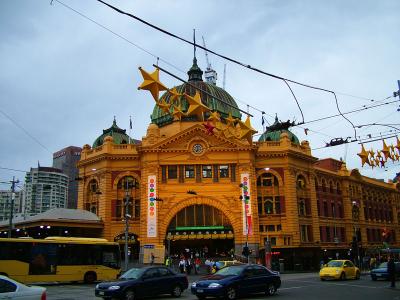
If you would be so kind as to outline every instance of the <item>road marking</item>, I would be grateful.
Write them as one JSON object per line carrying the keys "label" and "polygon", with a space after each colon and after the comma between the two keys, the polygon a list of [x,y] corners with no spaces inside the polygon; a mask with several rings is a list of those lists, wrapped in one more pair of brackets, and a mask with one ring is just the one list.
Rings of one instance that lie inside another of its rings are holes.
{"label": "road marking", "polygon": [[310,285],[306,285],[308,286],[301,286],[293,287],[283,288],[279,288],[279,291],[282,290],[298,289],[303,288],[310,287]]}
{"label": "road marking", "polygon": [[[383,288],[381,287],[376,287],[367,285],[357,285],[353,284],[339,283],[329,282],[328,284],[332,285],[347,286],[369,288],[376,289]],[[310,281],[298,280],[285,280],[288,281],[293,281],[306,283],[310,283]],[[323,283],[319,284],[320,285]]]}

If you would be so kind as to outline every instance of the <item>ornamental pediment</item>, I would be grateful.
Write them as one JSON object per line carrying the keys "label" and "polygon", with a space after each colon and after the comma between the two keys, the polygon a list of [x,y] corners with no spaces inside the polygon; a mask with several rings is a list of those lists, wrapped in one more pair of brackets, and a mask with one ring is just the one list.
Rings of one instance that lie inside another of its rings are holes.
{"label": "ornamental pediment", "polygon": [[159,142],[147,147],[143,147],[143,151],[158,151],[162,152],[183,151],[187,151],[191,152],[195,155],[200,154],[205,150],[223,151],[242,150],[249,150],[253,148],[245,142],[235,139],[229,139],[218,132],[211,134],[209,134],[202,124],[197,124],[193,126],[164,139]]}

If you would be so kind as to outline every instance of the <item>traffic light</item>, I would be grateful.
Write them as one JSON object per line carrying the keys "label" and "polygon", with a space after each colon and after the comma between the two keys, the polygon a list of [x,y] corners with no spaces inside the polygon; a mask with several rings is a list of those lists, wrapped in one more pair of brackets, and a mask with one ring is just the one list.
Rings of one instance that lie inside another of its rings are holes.
{"label": "traffic light", "polygon": [[242,255],[246,257],[248,257],[250,253],[249,247],[248,246],[244,246],[243,248]]}

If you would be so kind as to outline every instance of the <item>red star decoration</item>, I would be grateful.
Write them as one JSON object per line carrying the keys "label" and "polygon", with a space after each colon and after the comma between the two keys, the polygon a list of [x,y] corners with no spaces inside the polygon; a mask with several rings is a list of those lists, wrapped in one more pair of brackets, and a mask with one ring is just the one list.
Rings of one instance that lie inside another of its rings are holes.
{"label": "red star decoration", "polygon": [[207,134],[212,135],[214,135],[213,129],[214,131],[215,127],[216,126],[214,126],[209,122],[205,123],[203,123],[203,125],[205,128],[207,132]]}

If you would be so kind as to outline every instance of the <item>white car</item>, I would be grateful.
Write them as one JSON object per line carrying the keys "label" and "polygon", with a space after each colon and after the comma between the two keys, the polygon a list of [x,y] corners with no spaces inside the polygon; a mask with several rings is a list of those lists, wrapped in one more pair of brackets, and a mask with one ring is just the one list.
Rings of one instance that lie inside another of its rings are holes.
{"label": "white car", "polygon": [[9,278],[5,276],[0,275],[0,299],[6,299],[41,300],[46,300],[46,288],[37,286],[27,286],[23,284]]}

